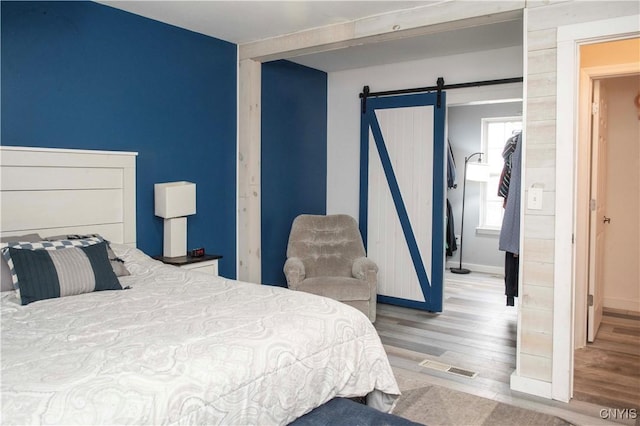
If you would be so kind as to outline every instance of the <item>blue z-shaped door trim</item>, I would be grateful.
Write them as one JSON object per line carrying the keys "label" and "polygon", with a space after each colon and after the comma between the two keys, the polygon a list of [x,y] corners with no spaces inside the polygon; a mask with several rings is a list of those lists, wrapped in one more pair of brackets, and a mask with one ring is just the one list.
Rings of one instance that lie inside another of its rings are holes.
{"label": "blue z-shaped door trim", "polygon": [[[445,226],[444,215],[445,196],[444,191],[444,164],[445,154],[444,131],[446,94],[442,92],[442,107],[436,108],[437,97],[435,93],[376,98],[367,100],[367,110],[362,114],[361,123],[360,195],[360,226],[364,241],[367,242],[368,210],[369,129],[371,130],[399,219],[424,298],[425,302],[403,299],[387,296],[377,296],[380,302],[394,304],[436,312],[442,312],[443,291],[444,252],[445,248],[444,233]],[[434,109],[433,164],[432,258],[431,265],[432,276],[430,282],[424,264],[386,146],[375,112],[379,109],[411,107],[432,105]]]}

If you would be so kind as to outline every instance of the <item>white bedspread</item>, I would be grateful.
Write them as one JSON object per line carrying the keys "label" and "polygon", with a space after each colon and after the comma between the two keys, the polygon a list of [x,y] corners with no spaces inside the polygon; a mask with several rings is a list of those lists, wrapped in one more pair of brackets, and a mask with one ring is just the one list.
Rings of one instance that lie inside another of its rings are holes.
{"label": "white bedspread", "polygon": [[153,260],[137,250],[116,246],[115,251],[124,258],[132,276],[120,278],[123,286],[130,285],[130,290],[99,292],[42,301],[21,307],[12,291],[1,294],[1,354],[2,424],[285,424],[336,396],[363,396],[374,390],[390,404],[399,390],[377,333],[364,314],[346,305],[321,297],[280,288],[250,284],[167,266]]}

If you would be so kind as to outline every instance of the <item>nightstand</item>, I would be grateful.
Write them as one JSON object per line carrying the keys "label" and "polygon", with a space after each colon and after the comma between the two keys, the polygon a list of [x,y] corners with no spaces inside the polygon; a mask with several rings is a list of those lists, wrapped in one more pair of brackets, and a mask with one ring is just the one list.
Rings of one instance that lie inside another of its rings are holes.
{"label": "nightstand", "polygon": [[217,276],[218,274],[218,260],[223,257],[220,255],[212,255],[206,254],[199,257],[186,256],[174,257],[154,256],[153,258],[164,263],[180,267],[184,269],[195,270]]}

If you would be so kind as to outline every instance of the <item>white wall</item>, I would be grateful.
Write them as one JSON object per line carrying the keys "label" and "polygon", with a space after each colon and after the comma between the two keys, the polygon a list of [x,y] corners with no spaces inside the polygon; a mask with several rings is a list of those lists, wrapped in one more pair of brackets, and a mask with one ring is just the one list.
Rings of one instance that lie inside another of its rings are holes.
{"label": "white wall", "polygon": [[[522,47],[511,47],[501,49],[413,61],[395,64],[329,73],[328,82],[327,214],[345,213],[358,219],[359,207],[360,100],[358,95],[367,84],[372,92],[387,90],[430,86],[434,86],[438,77],[442,76],[447,84],[462,83],[483,80],[517,77],[522,76]],[[511,84],[469,89],[453,90],[447,93],[447,105],[460,104],[473,101],[495,99],[522,98],[522,84]]]}
{"label": "white wall", "polygon": [[[481,151],[482,139],[482,118],[516,116],[522,116],[522,102],[517,102],[474,105],[453,106],[448,109],[448,136],[456,163],[458,188],[447,190],[447,196],[452,206],[455,231],[458,236],[461,232],[461,220],[464,162],[464,158],[472,153]],[[505,253],[498,250],[498,244],[499,234],[479,233],[475,230],[479,224],[480,209],[481,185],[487,185],[479,182],[467,182],[466,190],[463,251],[463,264],[473,271],[478,271],[482,270],[503,273]],[[457,266],[460,251],[458,248],[448,260],[449,264],[453,263]],[[487,188],[487,191],[497,192],[497,188]]]}
{"label": "white wall", "polygon": [[638,117],[638,109],[634,107],[634,99],[640,91],[640,76],[605,79],[604,84],[607,90],[608,108],[607,116],[608,126],[606,189],[606,215],[611,217],[611,222],[605,226],[604,301],[605,307],[634,311],[640,310],[640,231],[640,144],[640,121]]}

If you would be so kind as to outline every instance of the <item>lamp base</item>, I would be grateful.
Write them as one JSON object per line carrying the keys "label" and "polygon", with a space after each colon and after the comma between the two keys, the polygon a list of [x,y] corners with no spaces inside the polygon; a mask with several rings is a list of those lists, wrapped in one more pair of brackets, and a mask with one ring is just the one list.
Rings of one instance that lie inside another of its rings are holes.
{"label": "lamp base", "polygon": [[164,232],[163,255],[165,257],[171,258],[176,257],[186,256],[187,226],[187,217],[179,217],[175,218],[164,219]]}
{"label": "lamp base", "polygon": [[452,273],[459,274],[469,274],[471,271],[469,269],[463,268],[453,268],[454,267],[450,268],[450,270]]}

